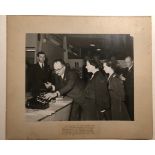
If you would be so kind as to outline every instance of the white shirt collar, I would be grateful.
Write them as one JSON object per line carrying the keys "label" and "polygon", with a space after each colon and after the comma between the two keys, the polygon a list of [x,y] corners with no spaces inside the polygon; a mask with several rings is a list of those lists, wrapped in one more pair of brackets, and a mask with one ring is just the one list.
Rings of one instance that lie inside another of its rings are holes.
{"label": "white shirt collar", "polygon": [[61,76],[62,80],[64,78],[64,74],[62,74]]}
{"label": "white shirt collar", "polygon": [[133,66],[133,65],[129,67],[128,70],[129,72]]}
{"label": "white shirt collar", "polygon": [[44,63],[39,62],[40,67],[42,68],[44,65]]}

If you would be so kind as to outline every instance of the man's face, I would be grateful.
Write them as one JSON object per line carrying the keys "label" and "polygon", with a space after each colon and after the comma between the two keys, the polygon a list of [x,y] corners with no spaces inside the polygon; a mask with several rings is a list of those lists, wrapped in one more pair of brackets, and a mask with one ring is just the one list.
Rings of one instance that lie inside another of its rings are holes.
{"label": "man's face", "polygon": [[127,57],[125,60],[126,65],[128,68],[132,66],[133,63],[130,57]]}
{"label": "man's face", "polygon": [[45,54],[39,54],[38,59],[38,60],[40,63],[44,63],[45,59]]}
{"label": "man's face", "polygon": [[60,63],[62,62],[55,62],[53,68],[54,66],[54,70],[55,72],[58,76],[62,76],[64,74],[65,70],[65,66],[62,64]]}

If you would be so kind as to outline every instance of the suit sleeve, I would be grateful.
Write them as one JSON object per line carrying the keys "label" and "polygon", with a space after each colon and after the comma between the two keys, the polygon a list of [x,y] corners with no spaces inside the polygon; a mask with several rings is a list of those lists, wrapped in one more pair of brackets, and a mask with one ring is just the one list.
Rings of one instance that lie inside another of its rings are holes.
{"label": "suit sleeve", "polygon": [[67,84],[62,88],[58,90],[60,93],[60,95],[66,94],[67,93],[73,89],[76,81],[77,77],[76,73],[72,72],[68,72],[67,78],[66,81],[67,79]]}
{"label": "suit sleeve", "polygon": [[39,91],[39,84],[37,79],[36,70],[36,65],[33,65],[31,72],[31,78],[32,86],[31,84],[32,88],[32,95],[34,96],[38,95]]}
{"label": "suit sleeve", "polygon": [[100,110],[107,109],[111,108],[110,107],[110,103],[108,90],[106,80],[100,77],[100,79],[98,78],[96,79],[95,84],[95,97],[96,103],[99,107]]}

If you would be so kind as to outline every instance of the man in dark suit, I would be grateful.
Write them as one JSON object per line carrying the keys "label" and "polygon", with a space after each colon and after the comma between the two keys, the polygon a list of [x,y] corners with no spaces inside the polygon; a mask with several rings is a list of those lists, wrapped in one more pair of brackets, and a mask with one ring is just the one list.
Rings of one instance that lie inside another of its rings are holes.
{"label": "man in dark suit", "polygon": [[80,93],[82,90],[84,86],[84,85],[76,72],[72,70],[67,68],[64,61],[62,59],[58,59],[53,62],[53,67],[55,72],[54,85],[52,85],[53,90],[55,90],[55,92],[53,93],[47,93],[45,96],[46,99],[49,99],[61,96],[68,96],[72,98],[73,98],[72,110],[71,111],[70,120],[79,120],[80,118],[80,107],[78,101],[79,96],[80,98]]}
{"label": "man in dark suit", "polygon": [[32,69],[32,95],[35,97],[41,93],[42,92],[47,91],[46,84],[50,83],[51,81],[51,73],[50,68],[45,61],[45,53],[43,52],[38,52],[37,55],[37,61],[39,61],[35,64],[34,65]]}
{"label": "man in dark suit", "polygon": [[134,120],[134,75],[133,62],[132,58],[129,56],[125,58],[125,62],[127,67],[126,70],[126,71],[122,77],[120,78],[123,80],[124,80],[125,91],[126,95],[126,103],[129,114],[131,120]]}

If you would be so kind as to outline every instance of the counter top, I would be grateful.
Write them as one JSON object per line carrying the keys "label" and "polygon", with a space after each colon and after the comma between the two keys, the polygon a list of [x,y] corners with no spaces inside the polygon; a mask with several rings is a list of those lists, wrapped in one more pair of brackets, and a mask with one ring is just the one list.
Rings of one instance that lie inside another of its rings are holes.
{"label": "counter top", "polygon": [[56,100],[51,100],[51,102],[49,104],[49,108],[43,110],[37,109],[26,109],[26,120],[29,121],[41,121],[50,116],[51,116],[56,113],[61,111],[66,107],[67,107],[72,104],[73,99],[66,96],[67,97],[61,98],[56,98]]}

